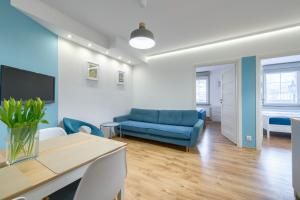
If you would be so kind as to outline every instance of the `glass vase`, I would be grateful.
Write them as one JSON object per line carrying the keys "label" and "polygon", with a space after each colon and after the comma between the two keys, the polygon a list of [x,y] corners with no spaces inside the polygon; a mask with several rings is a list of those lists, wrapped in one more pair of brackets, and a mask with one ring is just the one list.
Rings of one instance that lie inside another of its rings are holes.
{"label": "glass vase", "polygon": [[38,150],[39,145],[39,141],[38,126],[35,124],[31,125],[21,126],[17,128],[8,128],[8,131],[6,145],[6,161],[8,165],[11,165],[18,162],[25,160],[34,158],[38,156],[39,148]]}

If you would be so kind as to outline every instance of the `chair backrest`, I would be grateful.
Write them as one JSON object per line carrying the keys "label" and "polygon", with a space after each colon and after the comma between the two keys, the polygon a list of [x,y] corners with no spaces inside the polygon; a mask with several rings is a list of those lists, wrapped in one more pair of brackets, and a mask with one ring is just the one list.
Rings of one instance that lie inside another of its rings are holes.
{"label": "chair backrest", "polygon": [[126,175],[127,171],[126,158],[126,148],[119,150],[96,160],[91,164],[83,176],[77,189],[74,200],[93,200],[97,199],[106,200],[111,200],[115,198],[118,193],[124,186],[124,182]]}
{"label": "chair backrest", "polygon": [[28,200],[24,197],[17,197],[13,199],[11,200]]}
{"label": "chair backrest", "polygon": [[46,140],[54,137],[67,135],[67,134],[63,128],[57,127],[51,127],[53,128],[49,128],[41,129],[39,131],[39,140]]}

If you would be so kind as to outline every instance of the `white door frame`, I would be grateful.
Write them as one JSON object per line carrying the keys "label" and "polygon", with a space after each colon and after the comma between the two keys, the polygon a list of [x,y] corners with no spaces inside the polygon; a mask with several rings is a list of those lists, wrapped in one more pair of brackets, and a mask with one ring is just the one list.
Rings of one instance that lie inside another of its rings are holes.
{"label": "white door frame", "polygon": [[[241,60],[239,59],[233,59],[229,60],[223,60],[215,62],[206,62],[194,65],[194,84],[196,80],[196,68],[203,67],[219,65],[228,64],[233,64],[235,65],[235,69],[236,95],[236,103],[237,101],[236,110],[235,108],[236,112],[235,115],[237,120],[236,122],[237,140],[237,145],[238,147],[242,147],[242,123],[241,104]],[[196,92],[195,83],[194,86],[194,92],[193,90],[194,96],[194,104],[196,108]]]}
{"label": "white door frame", "polygon": [[263,135],[262,116],[262,101],[261,103],[262,97],[261,90],[262,86],[261,73],[261,60],[271,58],[281,57],[288,56],[296,55],[300,55],[300,50],[296,50],[294,51],[289,51],[276,53],[272,53],[259,55],[256,56],[256,148],[257,150],[261,150],[262,149]]}

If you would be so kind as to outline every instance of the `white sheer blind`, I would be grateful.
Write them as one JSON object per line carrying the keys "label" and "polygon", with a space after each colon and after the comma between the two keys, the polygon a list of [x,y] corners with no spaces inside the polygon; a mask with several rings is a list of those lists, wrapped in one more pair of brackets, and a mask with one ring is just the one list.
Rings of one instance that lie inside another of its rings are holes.
{"label": "white sheer blind", "polygon": [[199,104],[209,104],[209,72],[197,72],[196,81],[196,103]]}
{"label": "white sheer blind", "polygon": [[264,105],[271,105],[288,106],[299,105],[299,94],[300,88],[299,90],[300,82],[299,84],[300,78],[300,63],[287,63],[283,64],[273,65],[264,66],[264,97],[263,101]]}

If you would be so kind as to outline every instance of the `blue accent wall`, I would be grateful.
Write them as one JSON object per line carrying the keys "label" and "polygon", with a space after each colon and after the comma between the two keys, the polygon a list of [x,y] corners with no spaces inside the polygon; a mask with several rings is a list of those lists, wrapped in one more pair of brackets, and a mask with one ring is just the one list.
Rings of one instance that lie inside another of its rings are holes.
{"label": "blue accent wall", "polygon": [[[243,57],[241,61],[242,75],[241,73],[242,89],[242,127],[243,143],[243,147],[247,147],[254,148],[256,147],[256,59],[255,55],[250,57]],[[250,142],[246,140],[246,136],[252,136],[252,141]]]}
{"label": "blue accent wall", "polygon": [[[47,105],[46,118],[49,122],[49,125],[44,125],[41,127],[46,127],[57,126],[58,121],[58,37],[54,34],[43,27],[10,5],[10,0],[1,0],[0,3],[0,65],[6,65],[49,75],[56,77],[55,88],[55,103]],[[5,126],[1,121],[0,126],[0,148],[4,148],[4,139],[7,131]]]}

